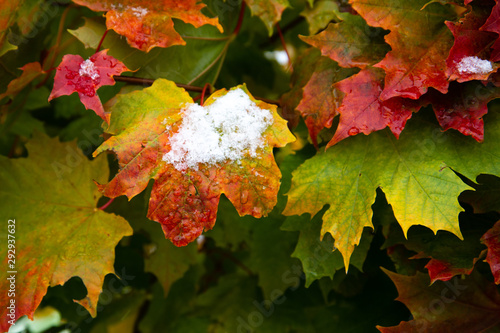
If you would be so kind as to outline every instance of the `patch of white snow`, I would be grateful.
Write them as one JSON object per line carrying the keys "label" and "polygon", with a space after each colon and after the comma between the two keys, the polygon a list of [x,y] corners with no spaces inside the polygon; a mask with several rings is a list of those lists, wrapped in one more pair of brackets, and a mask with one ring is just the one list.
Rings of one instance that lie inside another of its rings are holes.
{"label": "patch of white snow", "polygon": [[141,19],[148,13],[148,9],[141,7],[127,7],[127,9],[131,11],[133,15],[140,19]]}
{"label": "patch of white snow", "polygon": [[100,77],[99,73],[95,67],[94,62],[93,62],[89,59],[86,60],[80,64],[79,75],[82,76],[87,76],[94,80]]}
{"label": "patch of white snow", "polygon": [[481,59],[476,56],[469,56],[461,59],[457,65],[457,69],[460,74],[485,74],[493,71],[493,69],[490,61]]}
{"label": "patch of white snow", "polygon": [[262,134],[273,122],[273,117],[269,110],[259,108],[241,88],[230,91],[225,95],[218,98],[211,104],[205,107],[197,104],[187,104],[181,111],[183,119],[178,131],[170,139],[171,150],[162,156],[165,162],[173,164],[176,169],[181,171],[190,168],[197,169],[200,163],[205,163],[211,165],[227,160],[239,162],[247,153],[250,157],[256,157],[258,148],[263,145]]}

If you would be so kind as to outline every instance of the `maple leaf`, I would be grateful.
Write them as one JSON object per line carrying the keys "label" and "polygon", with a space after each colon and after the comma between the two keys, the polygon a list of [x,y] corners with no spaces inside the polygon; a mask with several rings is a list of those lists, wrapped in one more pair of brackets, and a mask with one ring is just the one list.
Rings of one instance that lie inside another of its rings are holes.
{"label": "maple leaf", "polygon": [[[132,230],[124,219],[96,208],[97,201],[101,196],[91,179],[103,181],[107,179],[109,170],[106,158],[102,157],[90,161],[80,151],[75,142],[63,143],[41,134],[34,134],[32,140],[26,144],[28,151],[28,158],[10,159],[0,156],[0,181],[2,185],[0,192],[0,214],[3,221],[15,220],[14,228],[16,232],[7,234],[7,228],[2,233],[2,237],[11,244],[15,244],[15,265],[10,270],[16,271],[16,319],[25,314],[33,319],[33,314],[47,291],[47,287],[63,284],[73,276],[80,276],[87,289],[87,297],[77,302],[87,308],[92,316],[96,316],[96,307],[105,276],[113,271],[115,247],[122,237],[132,234]],[[1,293],[0,300],[1,304],[9,304],[8,294],[9,286],[8,273],[5,269],[1,275],[0,289]],[[6,268],[7,266],[7,245],[0,250]],[[3,332],[8,330],[7,320],[2,320],[0,328]],[[8,309],[3,306],[0,313],[5,319]]]}
{"label": "maple leaf", "polygon": [[[480,30],[492,32],[496,33],[497,35],[500,34],[500,4],[497,0],[494,6],[491,11],[490,15],[484,24],[480,29]],[[491,47],[492,51],[490,59],[492,62],[496,62],[500,61],[500,40],[498,37]]]}
{"label": "maple leaf", "polygon": [[[299,239],[291,256],[300,260],[306,277],[305,286],[309,287],[315,280],[319,280],[323,277],[329,277],[333,279],[335,273],[344,267],[344,261],[339,251],[331,251],[334,246],[334,241],[328,234],[322,239],[319,237],[321,229],[321,220],[322,214],[316,214],[311,220],[306,216],[291,216],[286,219],[281,229],[289,231],[300,231]],[[361,271],[373,236],[368,228],[365,229],[361,238],[361,243],[355,249],[351,259],[350,264]],[[345,267],[346,272],[349,267]]]}
{"label": "maple leaf", "polygon": [[[192,100],[184,90],[176,87],[173,82],[159,79],[150,88],[120,96],[111,109],[114,114],[107,132],[113,136],[95,150],[94,155],[106,150],[112,150],[117,154],[121,171],[107,184],[98,186],[107,197],[125,195],[130,198],[143,191],[150,179],[155,179],[149,203],[148,218],[160,222],[167,238],[171,239],[176,246],[183,246],[194,240],[205,230],[211,229],[215,222],[220,193],[224,193],[236,208],[240,215],[265,216],[274,207],[279,186],[280,172],[272,157],[272,147],[281,147],[294,140],[284,121],[276,114],[276,107],[260,101],[251,100],[268,118],[262,128],[261,139],[254,152],[243,150],[245,137],[256,134],[237,129],[218,138],[217,130],[207,132],[210,121],[205,118],[191,121],[182,109],[184,105],[192,105]],[[226,115],[237,114],[238,106],[223,105],[218,100],[230,93],[234,101],[235,95],[245,99],[248,93],[246,86],[233,88],[229,93],[222,89],[215,93],[205,102],[205,107],[214,104],[227,111]],[[206,146],[207,142],[221,144],[235,139],[236,144],[223,153],[220,146]],[[243,122],[254,125],[247,130],[256,131],[257,117],[254,121],[235,119],[235,124]],[[208,115],[202,106],[192,106],[198,112]],[[177,134],[182,130],[185,136]],[[237,158],[230,158],[235,153]],[[236,102],[241,104],[237,97]]]}
{"label": "maple leaf", "polygon": [[333,87],[335,83],[348,77],[355,72],[351,69],[343,69],[327,58],[322,57],[315,63],[315,70],[310,79],[303,88],[303,93],[301,101],[296,108],[302,116],[308,128],[313,143],[317,148],[317,136],[323,128],[330,128],[334,118],[338,113],[338,96],[342,94]]}
{"label": "maple leaf", "polygon": [[0,13],[0,56],[1,56],[10,50],[17,49],[17,46],[13,45],[8,41],[7,37],[9,32],[9,28],[14,24],[18,8],[19,8],[19,4],[14,2],[6,1],[2,3],[2,10]]}
{"label": "maple leaf", "polygon": [[113,76],[118,75],[125,71],[129,71],[125,65],[111,56],[107,55],[107,50],[103,50],[84,60],[80,55],[64,55],[61,64],[57,67],[57,71],[54,80],[54,86],[49,97],[49,101],[55,98],[65,95],[70,95],[75,92],[77,92],[81,101],[87,109],[91,109],[99,116],[108,123],[110,115],[105,113],[103,106],[96,92],[99,87],[106,85],[114,85],[115,83]]}
{"label": "maple leaf", "polygon": [[33,62],[27,64],[20,68],[23,72],[19,77],[11,81],[8,86],[6,91],[0,95],[0,100],[6,97],[11,97],[16,95],[30,83],[39,76],[46,73],[44,72],[39,62]]}
{"label": "maple leaf", "polygon": [[376,327],[382,332],[423,332],[427,331],[448,333],[459,332],[481,332],[500,324],[500,318],[498,314],[500,310],[500,296],[495,285],[491,283],[477,273],[462,279],[456,278],[449,282],[437,282],[430,286],[428,275],[419,272],[414,276],[406,276],[397,274],[381,268],[395,284],[399,294],[397,300],[405,304],[411,312],[414,319],[407,322],[401,322],[398,326],[390,327]]}
{"label": "maple leaf", "polygon": [[486,260],[489,264],[495,280],[495,284],[500,284],[500,221],[497,221],[493,227],[484,234],[481,238],[481,242],[487,246],[488,250]]}
{"label": "maple leaf", "polygon": [[309,33],[314,34],[323,29],[328,25],[328,23],[334,20],[339,21],[347,14],[340,11],[341,10],[340,4],[335,1],[317,1],[313,4],[303,10],[300,15],[306,18],[309,25]]}
{"label": "maple leaf", "polygon": [[384,75],[383,71],[376,68],[367,68],[356,74],[335,84],[334,89],[341,92],[344,96],[338,110],[340,114],[339,124],[333,137],[327,145],[327,148],[350,136],[356,135],[360,133],[367,135],[375,131],[381,130],[387,126],[391,129],[392,133],[398,138],[407,121],[412,115],[413,112],[417,112],[420,108],[419,103],[412,100],[400,98],[394,98],[387,100],[381,100],[380,96],[383,91],[383,83]]}
{"label": "maple leaf", "polygon": [[438,231],[435,236],[429,229],[423,228],[413,228],[408,234],[408,240],[402,243],[409,249],[418,253],[410,259],[430,258],[431,259],[424,267],[428,269],[432,284],[437,280],[448,281],[456,275],[465,274],[469,275],[473,270],[475,264],[484,248],[478,240],[481,236],[484,230],[473,230],[466,233],[463,240],[448,232]]}
{"label": "maple leaf", "polygon": [[343,67],[358,67],[363,68],[367,66],[372,65],[380,61],[390,49],[383,39],[383,30],[369,27],[361,17],[354,15],[346,15],[341,23],[330,23],[327,28],[320,33],[314,36],[299,36],[303,41],[321,50],[323,56],[327,56],[336,61]]}
{"label": "maple leaf", "polygon": [[451,84],[447,95],[435,91],[431,91],[423,97],[423,103],[431,103],[437,118],[442,128],[446,130],[453,128],[465,135],[469,135],[479,142],[482,142],[484,138],[484,123],[482,118],[488,111],[487,103],[492,100],[500,97],[500,90],[498,87],[486,86],[478,82],[469,82],[462,84]]}
{"label": "maple leaf", "polygon": [[483,31],[479,30],[486,20],[491,10],[490,6],[483,7],[481,6],[472,6],[473,10],[457,22],[446,22],[446,24],[454,36],[454,44],[446,61],[447,67],[446,73],[449,77],[449,80],[455,80],[462,82],[472,80],[486,80],[490,74],[496,70],[498,66],[490,62],[490,45],[496,34],[491,32]]}
{"label": "maple leaf", "polygon": [[288,202],[283,214],[288,215],[299,215],[305,213],[315,214],[327,204],[331,207],[324,213],[321,237],[328,233],[332,234],[337,249],[342,253],[346,267],[355,245],[358,244],[364,227],[372,227],[372,211],[370,207],[375,199],[377,187],[381,187],[386,194],[388,203],[392,205],[395,215],[405,234],[412,225],[419,224],[426,226],[435,232],[442,229],[461,236],[457,217],[461,209],[456,197],[467,187],[446,165],[470,178],[482,172],[498,174],[500,162],[498,158],[490,155],[498,150],[497,141],[500,135],[500,123],[496,114],[490,114],[491,124],[484,143],[480,144],[469,138],[450,132],[442,133],[440,129],[419,118],[413,119],[397,141],[388,131],[380,131],[367,136],[357,136],[336,145],[306,161],[293,173],[292,186],[288,194]]}
{"label": "maple leaf", "polygon": [[495,211],[500,213],[500,178],[493,175],[482,174],[476,177],[477,184],[471,184],[475,191],[470,190],[462,192],[459,198],[459,201],[464,202],[472,206],[475,214],[481,214]]}
{"label": "maple leaf", "polygon": [[106,25],[108,29],[113,29],[119,34],[125,36],[129,45],[140,50],[148,52],[155,47],[168,47],[174,45],[185,45],[184,40],[174,28],[174,23],[172,19],[178,19],[191,24],[197,28],[207,24],[217,27],[220,32],[223,32],[223,28],[219,23],[217,18],[209,18],[200,12],[206,6],[198,0],[185,0],[181,1],[173,0],[162,0],[153,2],[125,0],[115,0],[108,2],[104,2],[96,0],[73,0],[76,4],[86,6],[94,11],[106,11]]}
{"label": "maple leaf", "polygon": [[258,16],[262,20],[266,27],[269,33],[269,36],[271,36],[273,32],[273,26],[281,20],[281,16],[283,11],[290,6],[288,0],[246,0],[245,2],[250,9],[253,15]]}
{"label": "maple leaf", "polygon": [[453,44],[453,37],[444,22],[448,20],[452,21],[457,17],[456,12],[451,6],[432,3],[427,6],[428,0],[403,1],[397,0],[350,0],[350,4],[366,21],[370,25],[392,31],[384,39],[393,48],[381,62],[374,66],[384,69],[386,73],[384,89],[380,97],[383,101],[396,96],[417,99],[431,87],[443,93],[447,93],[448,83],[446,72],[446,60],[449,50]]}

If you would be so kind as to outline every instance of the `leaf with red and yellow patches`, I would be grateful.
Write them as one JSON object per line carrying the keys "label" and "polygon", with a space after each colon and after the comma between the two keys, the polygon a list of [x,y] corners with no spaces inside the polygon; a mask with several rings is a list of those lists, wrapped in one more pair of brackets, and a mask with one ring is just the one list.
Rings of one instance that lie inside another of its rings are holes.
{"label": "leaf with red and yellow patches", "polygon": [[382,70],[375,68],[368,68],[352,76],[335,84],[334,89],[341,92],[344,96],[338,110],[340,114],[340,119],[338,127],[333,137],[326,147],[329,147],[348,137],[363,133],[367,135],[371,133],[382,129],[388,126],[397,139],[405,126],[406,122],[411,116],[413,112],[417,112],[420,107],[419,103],[412,100],[401,98],[394,98],[387,100],[381,100],[380,96],[383,90],[383,84],[384,74]]}
{"label": "leaf with red and yellow patches", "polygon": [[441,332],[445,333],[462,332],[484,332],[500,323],[500,295],[495,285],[475,272],[463,279],[456,277],[452,280],[447,282],[437,282],[429,286],[429,277],[425,274],[417,272],[416,276],[407,276],[394,273],[382,268],[382,269],[395,284],[399,294],[397,300],[405,304],[412,313],[413,319],[407,322],[401,322],[398,326],[388,327],[376,327],[382,332]]}
{"label": "leaf with red and yellow patches", "polygon": [[29,63],[20,68],[23,72],[19,77],[11,81],[8,86],[6,91],[0,95],[0,100],[6,97],[11,97],[16,95],[30,83],[39,76],[45,73],[41,67],[40,62],[32,62],[34,63]]}
{"label": "leaf with red and yellow patches", "polygon": [[386,73],[384,90],[380,96],[380,100],[387,100],[394,97],[417,99],[431,87],[446,94],[448,87],[448,80],[446,74],[446,60],[449,50],[453,44],[453,36],[444,23],[448,20],[455,20],[457,16],[456,11],[452,6],[435,3],[431,3],[427,6],[428,0],[401,1],[397,0],[351,0],[352,7],[364,18],[369,25],[392,31],[384,39],[393,48],[383,60],[374,66],[384,69]]}
{"label": "leaf with red and yellow patches", "polygon": [[337,106],[338,103],[337,98],[339,94],[338,90],[333,89],[335,83],[348,77],[355,73],[355,70],[342,68],[336,63],[325,57],[321,57],[315,64],[316,68],[310,79],[303,88],[303,95],[301,100],[296,109],[300,112],[308,128],[313,143],[317,148],[317,136],[322,129],[331,127],[333,119],[338,113]]}
{"label": "leaf with red and yellow patches", "polygon": [[198,0],[166,0],[154,1],[114,0],[105,2],[96,0],[72,0],[77,4],[85,6],[95,11],[106,11],[106,25],[108,29],[113,29],[119,34],[125,36],[130,45],[142,51],[148,52],[155,47],[168,47],[174,45],[183,45],[186,43],[174,28],[173,18],[178,19],[191,24],[197,28],[206,24],[212,25],[217,27],[221,33],[223,29],[219,23],[217,18],[209,18],[200,11],[206,6]]}
{"label": "leaf with red and yellow patches", "polygon": [[269,33],[269,36],[271,36],[273,32],[273,26],[281,20],[281,16],[283,12],[286,8],[290,7],[289,0],[246,0],[245,2],[249,7],[253,15],[258,16],[262,20],[266,27]]}
{"label": "leaf with red and yellow patches", "polygon": [[65,95],[70,95],[75,92],[77,92],[81,101],[87,109],[91,109],[104,120],[109,123],[109,114],[105,113],[103,106],[96,92],[99,87],[106,85],[114,85],[115,83],[113,76],[129,70],[123,63],[108,55],[107,50],[103,50],[84,60],[80,55],[65,55],[61,63],[58,67],[54,80],[54,87],[49,97],[49,101],[55,98]]}
{"label": "leaf with red and yellow patches", "polygon": [[491,52],[490,45],[497,35],[496,33],[479,30],[484,24],[491,10],[491,6],[481,6],[475,5],[470,12],[457,22],[446,22],[446,24],[454,36],[454,44],[446,61],[447,67],[446,73],[450,80],[455,80],[462,82],[473,80],[485,80],[499,67],[489,61]]}
{"label": "leaf with red and yellow patches", "polygon": [[[491,11],[490,15],[484,24],[480,29],[481,30],[495,33],[500,35],[500,4],[497,0],[495,5]],[[492,62],[496,62],[500,61],[500,40],[497,35],[497,39],[491,47],[492,51],[490,59]]]}
{"label": "leaf with red and yellow patches", "polygon": [[[9,325],[6,318],[15,320],[25,314],[31,318],[45,295],[49,286],[61,285],[74,276],[79,276],[87,289],[87,297],[77,302],[86,307],[92,316],[96,315],[97,304],[106,274],[114,273],[115,247],[122,237],[132,235],[132,229],[122,217],[107,213],[95,207],[101,195],[92,180],[104,181],[108,179],[109,169],[105,155],[89,161],[75,142],[62,143],[43,134],[34,134],[32,140],[27,143],[28,157],[15,159],[0,158],[0,216],[9,226],[0,231],[0,235],[6,244],[0,251],[5,269],[0,274],[0,303],[4,305],[0,311],[0,331],[7,332]],[[11,318],[6,315],[11,313],[7,306],[13,298],[8,296],[10,283],[6,278],[15,275],[15,313]],[[8,257],[9,253],[14,255],[14,260]],[[8,274],[7,270],[18,272]]]}
{"label": "leaf with red and yellow patches", "polygon": [[[205,230],[211,229],[215,222],[220,195],[224,193],[236,208],[240,215],[250,214],[255,217],[266,216],[276,204],[281,175],[272,155],[272,147],[281,147],[294,140],[293,135],[288,131],[286,122],[277,115],[275,106],[253,99],[244,85],[234,88],[230,91],[219,90],[208,99],[203,107],[195,104],[187,93],[170,81],[159,79],[150,88],[118,96],[116,102],[111,108],[113,115],[107,132],[113,135],[95,151],[94,155],[106,150],[113,150],[118,156],[120,171],[108,184],[98,186],[105,196],[112,197],[124,195],[130,198],[144,190],[150,179],[155,179],[149,203],[148,218],[160,222],[166,236],[177,246],[183,246],[194,240]],[[250,143],[245,141],[249,137],[253,137],[255,141]],[[223,118],[222,123],[213,125]]]}
{"label": "leaf with red and yellow patches", "polygon": [[346,14],[343,21],[338,23],[330,23],[327,28],[318,34],[313,36],[299,36],[303,41],[321,50],[323,56],[327,56],[338,62],[340,66],[348,68],[353,67],[364,68],[380,61],[391,48],[384,42],[384,33],[382,29],[369,27],[366,23],[360,16],[354,15]]}
{"label": "leaf with red and yellow patches", "polygon": [[488,250],[486,260],[489,264],[495,280],[495,284],[500,284],[500,221],[497,221],[494,226],[483,235],[480,241],[487,246]]}
{"label": "leaf with red and yellow patches", "polygon": [[500,97],[500,87],[486,86],[479,82],[467,82],[460,84],[451,84],[448,94],[442,94],[436,91],[431,91],[423,97],[423,103],[431,104],[441,127],[445,130],[452,128],[457,130],[465,135],[469,135],[479,142],[482,142],[484,138],[484,123],[482,118],[488,111],[487,104],[492,100]]}

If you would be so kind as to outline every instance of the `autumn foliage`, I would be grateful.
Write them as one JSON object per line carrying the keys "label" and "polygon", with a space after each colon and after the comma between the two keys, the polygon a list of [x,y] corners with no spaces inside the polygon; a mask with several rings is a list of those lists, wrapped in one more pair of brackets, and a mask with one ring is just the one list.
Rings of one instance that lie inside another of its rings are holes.
{"label": "autumn foliage", "polygon": [[500,116],[498,112],[500,92],[500,3],[493,0],[438,1],[420,0],[261,0],[154,1],[122,0],[25,1],[18,4],[7,0],[0,12],[0,211],[1,231],[0,330],[33,325],[26,319],[58,317],[39,331],[120,332],[297,332],[351,331],[368,332],[495,332],[500,325]]}

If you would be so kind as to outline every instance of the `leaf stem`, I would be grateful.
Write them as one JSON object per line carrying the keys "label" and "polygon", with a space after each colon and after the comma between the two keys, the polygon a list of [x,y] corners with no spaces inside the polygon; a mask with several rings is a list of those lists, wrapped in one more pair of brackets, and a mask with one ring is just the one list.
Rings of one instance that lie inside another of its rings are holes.
{"label": "leaf stem", "polygon": [[[59,24],[58,29],[55,45],[53,46],[52,51],[50,58],[47,62],[43,61],[42,68],[53,68],[57,55],[60,44],[61,44],[62,36],[64,29],[65,22],[69,11],[74,5],[70,5],[66,7],[61,16]],[[44,78],[35,88],[39,88],[45,84],[48,80],[51,74],[51,71],[47,71],[47,73]],[[47,65],[48,62],[48,67]]]}
{"label": "leaf stem", "polygon": [[246,5],[245,1],[242,1],[239,15],[238,19],[237,24],[232,34],[237,36],[241,28],[243,21]]}
{"label": "leaf stem", "polygon": [[287,65],[288,70],[293,70],[290,55],[288,51],[286,43],[281,29],[279,23],[276,23],[277,32],[278,32],[280,39],[282,45],[287,55],[288,59],[288,67]]}
{"label": "leaf stem", "polygon": [[109,198],[109,201],[97,209],[104,210],[113,202],[115,198],[111,198],[110,200]]}
{"label": "leaf stem", "polygon": [[211,95],[212,91],[211,92],[211,87],[209,83],[206,83],[203,88],[202,93],[201,91],[201,96],[200,105],[203,105],[204,103],[205,94],[208,89],[208,95]]}
{"label": "leaf stem", "polygon": [[109,30],[108,28],[104,33],[96,49],[95,53],[98,53],[106,36]]}

